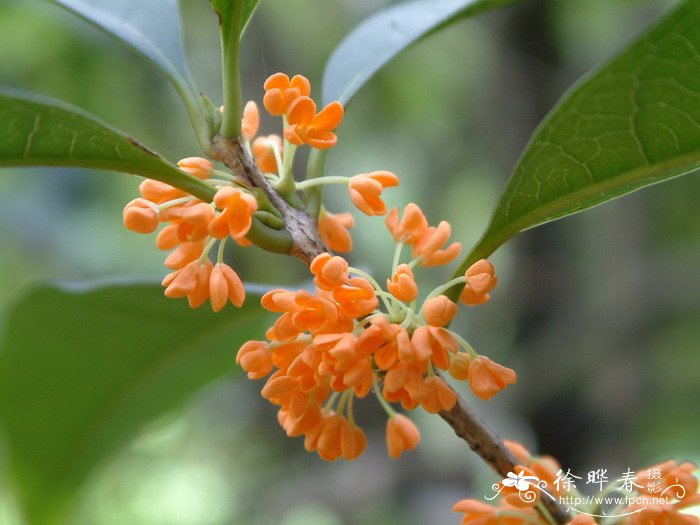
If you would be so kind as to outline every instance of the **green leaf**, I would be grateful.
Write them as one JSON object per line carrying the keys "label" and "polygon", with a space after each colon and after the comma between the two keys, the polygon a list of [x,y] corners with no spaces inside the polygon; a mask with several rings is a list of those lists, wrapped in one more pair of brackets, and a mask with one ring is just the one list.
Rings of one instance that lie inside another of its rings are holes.
{"label": "green leaf", "polygon": [[261,0],[244,0],[244,3],[242,17],[242,26],[244,30],[257,7]]}
{"label": "green leaf", "polygon": [[204,200],[211,200],[215,191],[208,185],[195,177],[185,173],[123,132],[80,109],[56,100],[30,95],[6,88],[0,88],[0,166],[63,166],[93,168],[124,172],[157,179],[180,188]]}
{"label": "green leaf", "polygon": [[5,323],[5,334],[0,344],[0,425],[8,455],[9,474],[28,523],[39,525],[60,522],[70,510],[71,501],[81,484],[92,470],[130,440],[144,424],[181,405],[188,397],[208,383],[236,371],[235,356],[239,344],[262,335],[267,316],[256,300],[259,290],[249,293],[243,309],[228,307],[216,315],[209,308],[189,309],[186,300],[165,299],[160,285],[147,283],[113,284],[109,285],[44,285],[28,292],[11,307]]}
{"label": "green leaf", "polygon": [[220,19],[220,23],[223,25],[231,16],[235,11],[241,1],[242,2],[241,17],[239,36],[243,33],[244,30],[258,6],[261,0],[210,0],[212,5]]}
{"label": "green leaf", "polygon": [[208,146],[213,130],[209,130],[204,117],[206,113],[198,90],[189,73],[182,43],[178,0],[48,0],[68,10],[125,43],[148,59],[168,76],[186,104],[191,120],[201,142]]}
{"label": "green leaf", "polygon": [[462,273],[472,262],[488,255],[520,231],[572,214],[647,186],[700,169],[700,0],[688,0],[665,16],[661,22],[612,60],[586,77],[562,98],[537,129],[517,164],[515,171],[498,203],[486,233],[456,273]]}
{"label": "green leaf", "polygon": [[481,12],[515,3],[520,0],[419,0],[399,4],[385,9],[364,20],[342,41],[332,54],[326,66],[323,79],[323,97],[324,104],[337,100],[345,105],[351,100],[358,90],[392,59],[413,44],[455,21]]}

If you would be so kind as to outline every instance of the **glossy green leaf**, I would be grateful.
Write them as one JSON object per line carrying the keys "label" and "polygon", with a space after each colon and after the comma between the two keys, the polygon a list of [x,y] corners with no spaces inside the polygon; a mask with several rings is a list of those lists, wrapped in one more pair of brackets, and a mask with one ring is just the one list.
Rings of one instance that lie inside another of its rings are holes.
{"label": "glossy green leaf", "polygon": [[199,139],[207,143],[213,131],[208,129],[204,116],[206,111],[203,107],[201,98],[188,70],[182,40],[178,0],[48,0],[68,10],[125,43],[152,62],[168,76],[186,104]]}
{"label": "glossy green leaf", "polygon": [[235,356],[238,346],[248,339],[258,338],[264,331],[267,318],[251,289],[243,309],[228,307],[214,315],[207,306],[196,310],[189,309],[186,300],[166,300],[159,284],[113,283],[109,285],[44,285],[29,291],[12,306],[6,319],[4,336],[0,342],[0,430],[8,457],[9,476],[29,524],[38,525],[61,522],[69,511],[73,496],[92,469],[129,441],[144,424],[179,406],[191,395],[209,382],[237,371]]}
{"label": "glossy green leaf", "polygon": [[419,0],[397,4],[385,9],[364,20],[342,41],[332,54],[326,66],[323,79],[323,100],[325,104],[337,100],[345,105],[351,100],[358,90],[389,62],[408,47],[443,27],[464,17],[475,15],[481,12],[515,3],[520,0]]}
{"label": "glossy green leaf", "polygon": [[473,261],[486,256],[519,232],[621,196],[638,189],[698,170],[700,166],[700,0],[690,0],[682,3],[658,24],[612,60],[586,77],[563,97],[535,132],[519,161],[513,175],[501,197],[485,234],[458,272],[463,272]]}
{"label": "glossy green leaf", "polygon": [[124,172],[157,179],[176,186],[202,199],[211,200],[214,192],[210,186],[195,177],[185,173],[123,132],[80,109],[56,100],[24,94],[17,91],[0,87],[0,166],[63,166],[93,168]]}

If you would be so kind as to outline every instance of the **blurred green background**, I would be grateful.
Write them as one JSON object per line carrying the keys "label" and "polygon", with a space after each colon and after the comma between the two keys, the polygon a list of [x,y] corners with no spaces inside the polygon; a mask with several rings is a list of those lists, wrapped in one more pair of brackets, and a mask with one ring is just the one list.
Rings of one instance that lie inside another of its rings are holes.
{"label": "blurred green background", "polygon": [[[611,477],[668,457],[700,461],[700,380],[700,206],[700,179],[692,176],[649,189],[522,235],[493,256],[501,282],[489,305],[462,313],[456,325],[478,351],[518,371],[519,383],[489,403],[473,402],[502,436],[523,441],[534,450],[553,455],[578,475],[603,466]],[[431,221],[450,220],[456,239],[468,246],[476,240],[519,154],[537,123],[573,81],[619,49],[673,1],[654,0],[535,0],[451,26],[405,53],[367,85],[351,105],[341,128],[339,146],[329,155],[328,175],[346,175],[386,168],[402,176],[402,186],[386,196],[392,206],[415,200],[426,210]],[[371,399],[359,404],[359,418],[369,435],[368,451],[356,463],[329,464],[304,451],[301,439],[289,440],[277,425],[275,410],[258,396],[260,385],[236,376],[209,386],[179,411],[149,426],[122,452],[93,474],[71,524],[234,524],[333,525],[458,523],[450,506],[460,498],[487,495],[495,478],[438,417],[414,413],[424,437],[420,447],[395,462],[385,456],[384,418]],[[152,237],[134,235],[121,227],[121,209],[137,192],[138,180],[121,175],[66,169],[4,169],[0,173],[0,313],[30,284],[38,281],[129,276],[161,278],[165,269]],[[128,50],[67,13],[42,1],[0,1],[0,83],[60,98],[84,108],[132,134],[173,161],[199,152],[185,113],[169,83]],[[377,0],[263,1],[243,41],[244,96],[261,101],[263,79],[278,70],[308,75],[319,94],[324,61],[343,36],[364,17],[392,2]],[[217,25],[207,1],[181,1],[190,66],[201,89],[218,104],[221,99]],[[296,261],[254,250],[238,250],[233,264],[247,282],[294,284],[307,278],[306,268]],[[382,275],[391,263],[382,221],[356,213],[352,262]],[[17,524],[9,492],[0,485],[0,524]],[[351,208],[344,191],[331,188],[326,197],[331,212]],[[447,269],[420,273],[424,289],[441,283]],[[277,122],[264,121],[263,133],[277,132]]]}

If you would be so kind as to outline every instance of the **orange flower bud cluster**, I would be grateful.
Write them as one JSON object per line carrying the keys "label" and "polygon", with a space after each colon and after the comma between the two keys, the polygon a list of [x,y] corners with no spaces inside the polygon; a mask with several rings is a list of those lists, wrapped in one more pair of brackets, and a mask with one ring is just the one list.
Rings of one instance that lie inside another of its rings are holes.
{"label": "orange flower bud cluster", "polygon": [[253,215],[258,209],[257,200],[243,187],[235,186],[229,181],[212,179],[214,172],[212,163],[205,158],[191,157],[177,162],[180,169],[203,180],[211,180],[218,189],[212,202],[204,202],[170,185],[151,179],[145,179],[139,186],[141,197],[133,200],[126,205],[123,212],[123,221],[126,228],[139,233],[153,233],[161,223],[165,225],[157,235],[156,246],[163,250],[174,250],[165,258],[165,265],[174,271],[163,279],[166,297],[173,298],[187,297],[191,308],[199,307],[209,300],[214,311],[219,311],[229,302],[238,307],[244,303],[245,291],[243,284],[235,271],[221,260],[214,264],[209,260],[208,254],[216,240],[223,243],[228,236],[244,247],[249,244],[245,237],[250,229]]}
{"label": "orange flower bud cluster", "polygon": [[[458,306],[444,295],[431,293],[419,309],[414,305],[420,293],[413,271],[416,262],[400,263],[401,242],[394,261],[394,269],[384,291],[370,275],[350,266],[344,258],[326,253],[318,255],[310,264],[316,291],[275,289],[265,294],[261,301],[263,308],[280,315],[266,333],[267,341],[249,341],[239,351],[237,361],[251,377],[258,379],[271,374],[262,390],[262,396],[279,407],[279,422],[289,436],[305,436],[305,448],[328,460],[357,458],[365,448],[365,435],[355,422],[352,407],[354,398],[364,398],[372,391],[389,415],[386,437],[389,454],[392,458],[416,447],[420,439],[419,431],[407,417],[396,413],[390,404],[400,404],[406,411],[421,407],[430,414],[452,409],[457,401],[457,394],[436,371],[441,370],[459,379],[468,379],[478,397],[488,398],[515,381],[515,373],[470,350],[461,353],[459,337],[447,327],[458,311]],[[422,218],[420,234],[434,235],[419,209],[412,205]],[[418,241],[423,238],[404,228],[401,239]]]}
{"label": "orange flower bud cluster", "polygon": [[[240,348],[236,359],[251,379],[268,378],[261,394],[279,408],[279,422],[289,436],[304,436],[306,450],[315,451],[324,459],[356,459],[366,447],[366,436],[353,420],[353,400],[373,392],[389,416],[385,434],[390,457],[415,448],[421,438],[418,429],[406,416],[397,414],[391,404],[400,404],[406,411],[421,407],[430,414],[454,408],[458,397],[442,375],[469,381],[474,394],[486,400],[517,380],[513,371],[475,353],[466,341],[448,328],[459,307],[443,293],[451,285],[465,285],[462,302],[475,305],[486,302],[497,281],[492,264],[480,260],[461,277],[427,294],[420,308],[416,305],[421,294],[414,269],[451,263],[461,252],[460,242],[449,242],[452,226],[444,221],[432,227],[417,204],[406,205],[401,218],[396,208],[386,216],[386,224],[397,245],[385,290],[373,277],[349,265],[344,258],[323,252],[310,265],[315,291],[274,289],[262,296],[262,307],[280,315],[266,333],[267,341],[249,341]],[[216,170],[207,159],[192,157],[178,162],[180,169],[217,189],[211,202],[204,202],[168,184],[148,179],[140,185],[141,197],[130,202],[124,210],[124,224],[131,230],[149,234],[164,224],[155,241],[158,248],[171,251],[164,263],[174,271],[163,279],[166,297],[187,298],[191,307],[198,307],[208,301],[215,312],[230,303],[240,307],[245,299],[245,289],[237,273],[223,261],[224,244],[229,237],[241,246],[251,245],[247,237],[259,206],[267,213],[283,217],[266,198],[259,203],[246,178]],[[263,106],[274,115],[284,116],[284,138],[274,135],[256,137],[261,119],[255,102],[247,102],[241,120],[241,144],[283,198],[291,202],[291,192],[324,183],[347,185],[351,202],[366,215],[375,216],[388,213],[382,197],[383,189],[397,186],[400,178],[388,171],[376,171],[349,177],[312,178],[296,183],[291,172],[295,147],[304,144],[324,150],[338,141],[334,131],[343,119],[343,106],[335,101],[317,112],[307,78],[276,73],[266,80]],[[348,230],[354,225],[350,213],[331,214],[321,207],[318,224],[320,235],[333,251],[348,252],[353,246]],[[402,248],[411,246],[411,260],[401,262]],[[217,261],[210,260],[209,251],[219,242]]]}

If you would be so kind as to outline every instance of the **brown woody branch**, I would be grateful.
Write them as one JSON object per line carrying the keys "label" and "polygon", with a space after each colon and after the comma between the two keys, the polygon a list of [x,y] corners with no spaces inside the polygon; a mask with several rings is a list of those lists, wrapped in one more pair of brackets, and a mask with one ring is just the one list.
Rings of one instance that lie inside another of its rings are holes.
{"label": "brown woody branch", "polygon": [[[329,251],[320,237],[315,220],[305,212],[290,205],[275,189],[267,178],[261,173],[253,160],[243,147],[240,139],[228,140],[216,135],[213,141],[214,153],[234,174],[245,177],[251,185],[263,191],[269,200],[283,216],[285,227],[293,239],[293,246],[290,254],[298,257],[308,265],[317,255]],[[495,472],[504,477],[517,466],[517,461],[497,434],[486,425],[459,394],[457,403],[451,410],[443,411],[439,414],[452,428],[457,436],[463,439]],[[541,503],[547,510],[543,517],[548,513],[556,523],[561,524],[568,522],[570,518],[566,509],[555,501],[543,496]]]}

